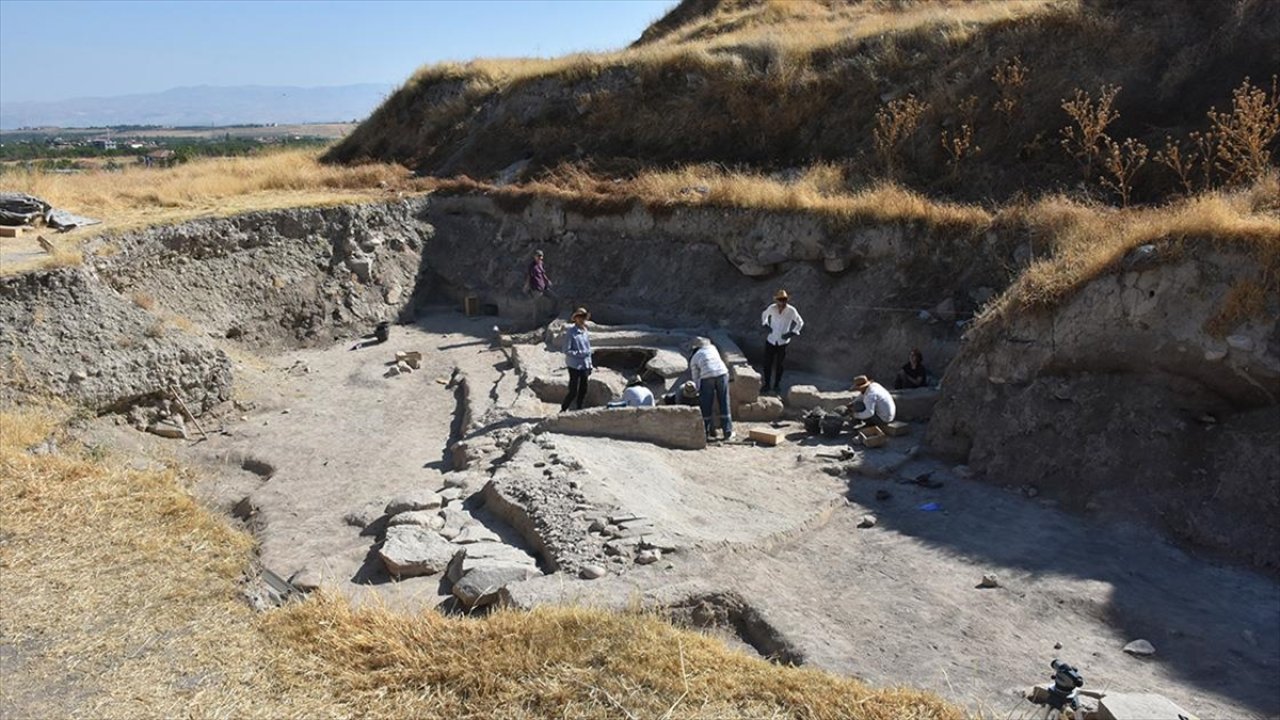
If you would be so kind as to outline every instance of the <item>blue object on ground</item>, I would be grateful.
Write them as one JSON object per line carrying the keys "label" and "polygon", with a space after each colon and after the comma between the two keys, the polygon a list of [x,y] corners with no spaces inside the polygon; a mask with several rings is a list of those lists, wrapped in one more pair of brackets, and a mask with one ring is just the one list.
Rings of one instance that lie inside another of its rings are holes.
{"label": "blue object on ground", "polygon": [[939,511],[943,508],[939,503],[935,502],[931,502],[919,506],[918,510],[931,512],[935,511]]}

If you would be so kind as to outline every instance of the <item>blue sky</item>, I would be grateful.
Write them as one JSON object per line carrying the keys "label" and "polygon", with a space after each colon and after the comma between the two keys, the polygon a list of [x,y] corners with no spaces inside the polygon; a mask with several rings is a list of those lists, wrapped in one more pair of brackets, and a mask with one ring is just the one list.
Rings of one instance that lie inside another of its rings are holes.
{"label": "blue sky", "polygon": [[644,28],[675,4],[676,0],[457,0],[410,1],[198,0],[153,0],[136,2],[45,0],[0,0],[0,102],[38,101],[156,92],[183,85],[268,85],[323,86],[374,82],[398,84],[424,63],[495,56],[554,56],[571,52],[621,48],[637,38]]}

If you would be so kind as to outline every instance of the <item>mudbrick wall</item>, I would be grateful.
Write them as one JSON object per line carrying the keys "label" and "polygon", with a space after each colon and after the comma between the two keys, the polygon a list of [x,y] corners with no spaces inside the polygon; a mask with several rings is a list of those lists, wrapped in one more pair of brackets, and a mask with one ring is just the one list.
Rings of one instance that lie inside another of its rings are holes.
{"label": "mudbrick wall", "polygon": [[1032,488],[1071,508],[1138,516],[1160,522],[1171,532],[1202,547],[1219,549],[1267,567],[1280,567],[1280,536],[1273,525],[1280,509],[1280,296],[1271,291],[1263,315],[1244,318],[1220,337],[1205,328],[1226,301],[1234,283],[1260,272],[1256,259],[1244,250],[1210,249],[1205,242],[1189,252],[1149,247],[1125,260],[1116,272],[1099,277],[1054,310],[1024,310],[995,316],[976,327],[943,379],[944,395],[928,428],[931,447],[966,460],[976,472],[994,482]]}

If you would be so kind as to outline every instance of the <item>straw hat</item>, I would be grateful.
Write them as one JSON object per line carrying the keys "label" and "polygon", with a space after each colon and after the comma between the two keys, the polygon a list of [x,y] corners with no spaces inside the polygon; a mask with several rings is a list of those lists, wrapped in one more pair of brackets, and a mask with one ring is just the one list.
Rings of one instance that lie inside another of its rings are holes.
{"label": "straw hat", "polygon": [[774,298],[776,300],[789,300],[789,295],[785,289],[780,289],[775,293]]}
{"label": "straw hat", "polygon": [[871,384],[871,380],[865,375],[859,375],[853,379],[853,390],[863,391]]}
{"label": "straw hat", "polygon": [[691,380],[684,382],[682,389],[683,396],[692,397],[698,394],[698,389],[696,384]]}
{"label": "straw hat", "polygon": [[575,309],[571,316],[571,320],[575,320],[580,317],[586,319],[590,319],[590,314],[587,309],[583,307],[578,307],[580,308]]}

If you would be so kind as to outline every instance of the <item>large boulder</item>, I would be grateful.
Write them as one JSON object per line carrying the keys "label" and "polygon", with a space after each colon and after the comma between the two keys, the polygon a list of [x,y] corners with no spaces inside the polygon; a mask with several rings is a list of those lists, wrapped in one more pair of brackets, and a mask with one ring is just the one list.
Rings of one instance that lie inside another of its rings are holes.
{"label": "large boulder", "polygon": [[388,572],[393,576],[408,577],[436,574],[445,571],[458,548],[436,532],[420,525],[396,525],[388,528],[385,541],[378,552]]}

